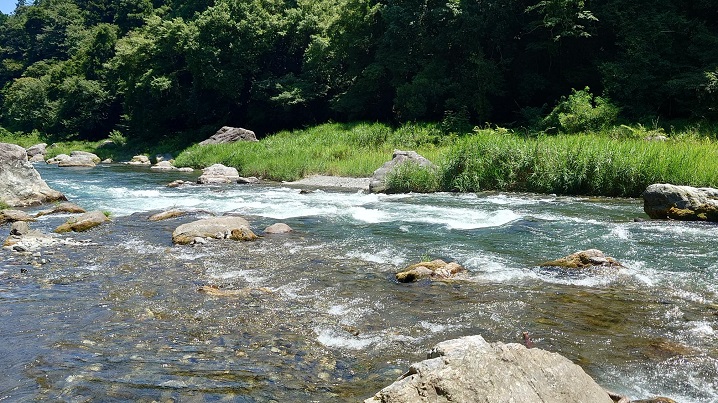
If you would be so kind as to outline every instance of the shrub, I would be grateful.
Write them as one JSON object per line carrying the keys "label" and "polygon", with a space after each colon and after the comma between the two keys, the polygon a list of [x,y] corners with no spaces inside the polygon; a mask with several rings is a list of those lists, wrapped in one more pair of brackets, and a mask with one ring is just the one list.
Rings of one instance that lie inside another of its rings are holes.
{"label": "shrub", "polygon": [[565,133],[576,133],[590,131],[597,131],[607,127],[615,122],[618,116],[619,108],[612,104],[609,99],[592,95],[588,86],[585,89],[580,91],[572,90],[572,94],[567,97],[562,97],[558,104],[543,120],[543,128],[547,131],[559,131]]}

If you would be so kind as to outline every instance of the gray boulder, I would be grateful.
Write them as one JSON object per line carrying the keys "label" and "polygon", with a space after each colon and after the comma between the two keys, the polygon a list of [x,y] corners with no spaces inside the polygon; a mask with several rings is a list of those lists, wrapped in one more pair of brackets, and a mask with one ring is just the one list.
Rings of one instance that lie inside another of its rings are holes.
{"label": "gray boulder", "polygon": [[369,191],[377,193],[386,191],[386,183],[385,185],[386,176],[398,166],[407,163],[412,163],[424,168],[436,168],[436,165],[424,157],[413,151],[408,151],[394,150],[392,160],[385,163],[379,168],[375,170],[369,184]]}
{"label": "gray boulder", "polygon": [[707,221],[718,222],[718,189],[710,188],[696,188],[688,186],[680,186],[668,184],[652,184],[643,192],[644,210],[647,215],[654,219],[669,219],[693,221]]}
{"label": "gray boulder", "polygon": [[83,208],[73,203],[68,202],[64,202],[56,205],[50,209],[40,211],[35,214],[35,217],[45,216],[46,215],[67,213],[72,214],[81,214],[87,212]]}
{"label": "gray boulder", "polygon": [[47,160],[46,163],[49,164],[58,164],[62,161],[70,159],[70,156],[66,154],[59,154],[54,157]]}
{"label": "gray boulder", "polygon": [[215,164],[211,166],[203,169],[203,174],[197,179],[197,183],[202,184],[215,184],[234,183],[239,180],[239,174],[236,168],[231,167],[227,167],[221,164]]}
{"label": "gray boulder", "polygon": [[290,226],[284,223],[275,223],[265,228],[264,233],[269,234],[284,234],[292,232],[293,230]]}
{"label": "gray boulder", "polygon": [[47,145],[46,143],[41,143],[32,146],[26,149],[27,156],[30,162],[40,162],[44,161]]}
{"label": "gray boulder", "polygon": [[162,171],[170,171],[178,169],[169,161],[161,161],[156,164],[150,168],[151,170]]}
{"label": "gray boulder", "polygon": [[89,159],[95,164],[100,163],[101,160],[96,154],[88,152],[82,151],[73,151],[69,154],[71,158],[84,158]]}
{"label": "gray boulder", "polygon": [[428,359],[412,365],[407,372],[391,385],[383,389],[364,403],[388,402],[397,403],[434,402],[478,402],[485,403],[508,402],[537,403],[612,403],[612,399],[600,386],[579,367],[561,355],[535,348],[529,349],[519,344],[488,343],[480,336],[469,336],[437,344],[428,355]]}
{"label": "gray boulder", "polygon": [[97,166],[93,158],[87,155],[81,154],[76,154],[75,156],[71,155],[69,159],[64,159],[58,162],[58,167],[87,167],[91,168]]}
{"label": "gray boulder", "polygon": [[51,189],[40,176],[38,172],[28,161],[26,152],[24,148],[16,145],[4,143],[0,143],[0,202],[14,207],[34,205],[59,200],[66,200],[65,196],[61,193]]}
{"label": "gray boulder", "polygon": [[20,210],[5,209],[0,211],[0,225],[9,222],[34,221],[36,221],[34,217],[25,212]]}
{"label": "gray boulder", "polygon": [[221,128],[213,135],[209,138],[199,143],[201,145],[231,143],[239,141],[258,141],[254,132],[243,128],[225,126]]}
{"label": "gray boulder", "polygon": [[151,163],[148,157],[144,155],[136,155],[128,162],[125,164],[134,165],[151,165]]}
{"label": "gray boulder", "polygon": [[203,219],[180,225],[175,230],[172,235],[173,243],[178,244],[190,244],[194,242],[196,238],[230,239],[241,241],[255,240],[257,237],[249,228],[249,223],[244,218],[235,216],[223,216]]}

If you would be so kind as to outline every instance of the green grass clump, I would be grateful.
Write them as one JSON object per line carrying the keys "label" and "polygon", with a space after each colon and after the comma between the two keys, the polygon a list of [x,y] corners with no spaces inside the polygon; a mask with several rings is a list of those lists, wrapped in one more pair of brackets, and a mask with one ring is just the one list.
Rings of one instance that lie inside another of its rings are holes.
{"label": "green grass clump", "polygon": [[407,192],[428,193],[434,192],[440,190],[440,178],[438,174],[438,169],[429,167],[422,167],[417,164],[411,163],[405,163],[395,167],[395,169],[389,172],[386,177],[386,193],[403,193]]}

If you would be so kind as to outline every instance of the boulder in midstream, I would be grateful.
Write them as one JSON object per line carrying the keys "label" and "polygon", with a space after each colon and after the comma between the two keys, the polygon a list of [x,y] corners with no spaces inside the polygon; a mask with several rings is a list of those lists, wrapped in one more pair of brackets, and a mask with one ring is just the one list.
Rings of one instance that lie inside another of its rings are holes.
{"label": "boulder in midstream", "polygon": [[109,219],[106,214],[101,211],[90,211],[92,212],[85,213],[80,216],[68,218],[67,222],[57,227],[53,232],[62,233],[73,231],[74,232],[83,232],[109,221]]}
{"label": "boulder in midstream", "polygon": [[439,259],[431,261],[427,261],[414,264],[407,267],[395,275],[397,281],[404,283],[414,282],[426,278],[434,280],[447,280],[457,278],[457,276],[467,271],[464,267],[455,262],[448,263]]}
{"label": "boulder in midstream", "polygon": [[258,238],[250,229],[248,221],[241,217],[233,216],[226,216],[222,217],[215,217],[203,219],[180,225],[175,230],[172,235],[173,242],[176,244],[190,244],[197,238],[229,239],[246,241],[253,240]]}
{"label": "boulder in midstream", "polygon": [[583,251],[577,252],[561,258],[552,261],[548,261],[540,264],[541,267],[557,267],[569,269],[585,269],[595,267],[621,268],[623,265],[613,258],[605,255],[602,251],[595,249],[590,249]]}
{"label": "boulder in midstream", "polygon": [[690,221],[718,221],[718,189],[710,188],[698,188],[687,186],[680,186],[668,184],[651,184],[642,195],[644,202],[644,212],[653,219],[670,219]]}

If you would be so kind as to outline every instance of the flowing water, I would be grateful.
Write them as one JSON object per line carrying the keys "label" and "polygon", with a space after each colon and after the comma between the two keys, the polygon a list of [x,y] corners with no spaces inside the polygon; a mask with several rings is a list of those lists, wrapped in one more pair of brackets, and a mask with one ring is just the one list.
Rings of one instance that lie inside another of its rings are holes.
{"label": "flowing water", "polygon": [[[537,347],[558,352],[580,365],[605,388],[639,399],[661,394],[683,402],[717,402],[718,394],[718,228],[715,224],[662,221],[633,222],[644,217],[641,200],[493,193],[479,194],[383,195],[327,190],[301,194],[298,188],[283,184],[166,188],[166,182],[192,177],[118,165],[76,170],[37,166],[46,182],[82,207],[112,212],[112,222],[86,233],[67,235],[84,244],[41,249],[46,265],[31,265],[40,258],[2,249],[0,261],[0,401],[118,401],[353,402],[369,397],[395,379],[439,341],[478,333],[489,341],[520,342],[521,331],[528,331]],[[258,234],[271,223],[287,222],[296,232],[244,243],[221,239],[197,246],[172,246],[171,233],[179,224],[213,214],[242,214]],[[455,260],[470,269],[468,281],[396,284],[392,275],[401,267],[429,258]],[[538,268],[539,263],[589,248],[598,248],[622,262],[626,268],[578,273]],[[197,211],[192,215],[154,223],[147,221],[149,213],[177,207]],[[67,217],[46,216],[30,226],[48,232]],[[233,296],[214,296],[197,291],[204,285],[243,291]]]}

